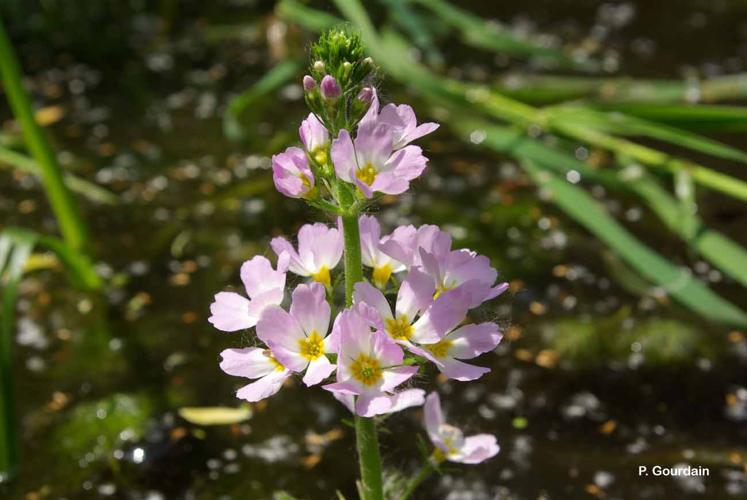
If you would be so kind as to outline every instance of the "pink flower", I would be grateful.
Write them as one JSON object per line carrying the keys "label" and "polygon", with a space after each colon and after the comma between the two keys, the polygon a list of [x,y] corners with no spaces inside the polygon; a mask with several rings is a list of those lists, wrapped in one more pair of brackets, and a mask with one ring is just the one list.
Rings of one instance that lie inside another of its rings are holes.
{"label": "pink flower", "polygon": [[298,275],[311,278],[329,288],[331,284],[331,277],[330,272],[339,262],[342,256],[343,246],[341,233],[338,229],[329,227],[321,223],[307,224],[301,227],[298,234],[298,252],[285,238],[277,237],[272,239],[271,246],[275,253],[279,255],[286,253],[290,256],[289,270]]}
{"label": "pink flower", "polygon": [[[424,405],[425,397],[425,391],[421,389],[406,389],[389,396],[390,405],[386,413],[394,413],[412,407]],[[335,392],[333,396],[344,405],[353,413],[355,413],[355,396],[351,394]]]}
{"label": "pink flower", "polygon": [[344,181],[355,184],[367,198],[371,198],[374,192],[389,194],[401,194],[409,188],[409,182],[421,175],[428,161],[422,154],[422,150],[416,146],[410,146],[394,151],[392,131],[387,124],[371,123],[359,126],[354,142],[348,131],[343,129],[332,143],[331,154],[337,176]]}
{"label": "pink flower", "polygon": [[430,253],[421,248],[420,255],[423,269],[436,281],[436,294],[459,288],[467,291],[470,298],[470,307],[477,307],[483,302],[494,298],[507,290],[509,284],[503,283],[493,287],[499,273],[491,267],[489,259],[470,250],[463,249],[441,253]]}
{"label": "pink flower", "polygon": [[330,141],[328,131],[313,113],[310,113],[306,119],[302,121],[299,131],[300,138],[303,143],[306,150],[316,163],[320,165],[325,165],[328,161],[328,149]]}
{"label": "pink flower", "polygon": [[424,250],[435,255],[441,255],[450,252],[452,241],[451,236],[434,225],[423,225],[417,228],[411,225],[397,227],[389,237],[381,243],[382,251],[403,264],[408,268],[421,266],[420,249]]}
{"label": "pink flower", "polygon": [[399,226],[387,240],[381,243],[382,251],[404,264],[409,268],[420,267],[436,281],[436,296],[446,291],[458,288],[468,289],[471,298],[470,307],[476,307],[485,301],[494,298],[509,288],[506,282],[493,287],[499,273],[491,266],[488,258],[467,249],[451,250],[452,241],[450,235],[440,230],[437,226],[424,225],[417,228],[410,226]]}
{"label": "pink flower", "polygon": [[395,388],[413,376],[419,368],[413,366],[402,366],[404,354],[401,348],[382,331],[371,332],[371,324],[358,308],[345,310],[341,313],[336,325],[339,337],[337,382],[323,386],[328,391],[348,396],[356,396],[354,410],[357,415],[369,417],[394,411],[398,408],[398,399],[392,395]]}
{"label": "pink flower", "polygon": [[384,331],[394,340],[407,345],[413,337],[417,337],[416,326],[416,321],[420,314],[433,302],[434,286],[433,281],[430,277],[416,269],[412,269],[400,286],[395,305],[395,312],[392,311],[388,302],[380,290],[365,282],[355,283],[354,303],[358,304],[363,303],[370,307],[373,313],[373,319],[377,328]]}
{"label": "pink flower", "polygon": [[272,156],[273,181],[277,190],[283,194],[292,198],[300,198],[305,196],[313,190],[315,183],[314,176],[308,164],[308,160],[304,151],[296,147],[288,147],[285,152]]}
{"label": "pink flower", "polygon": [[494,435],[486,434],[481,434],[465,437],[460,429],[445,423],[442,413],[439,396],[435,392],[428,395],[425,402],[425,425],[429,437],[438,451],[437,457],[454,462],[469,464],[478,464],[496,455],[501,450]]}
{"label": "pink flower", "polygon": [[377,95],[374,90],[372,98],[372,103],[365,116],[361,120],[360,125],[383,124],[392,132],[392,146],[394,150],[401,149],[411,142],[428,134],[433,132],[439,128],[439,124],[430,122],[417,125],[417,121],[413,108],[407,105],[386,104],[379,114],[379,101]]}
{"label": "pink flower", "polygon": [[239,389],[236,394],[238,398],[251,402],[255,402],[273,395],[279,391],[285,381],[290,375],[290,371],[277,361],[269,349],[256,348],[228,349],[221,352],[222,360],[219,367],[226,373],[233,376],[238,376],[257,380]]}
{"label": "pink flower", "polygon": [[240,275],[249,299],[233,292],[221,292],[215,295],[215,299],[210,308],[211,315],[207,320],[219,330],[230,332],[251,328],[256,324],[262,311],[268,306],[280,304],[283,300],[287,269],[289,264],[289,256],[279,253],[277,270],[273,269],[269,260],[262,256],[256,256],[250,260],[243,263],[240,270]]}
{"label": "pink flower", "polygon": [[363,265],[372,268],[372,278],[375,284],[380,288],[384,288],[393,273],[401,272],[405,269],[404,265],[392,258],[381,250],[381,244],[388,238],[381,238],[379,223],[375,217],[363,215],[359,220],[362,260]]}
{"label": "pink flower", "polygon": [[330,307],[326,300],[324,288],[317,283],[298,285],[292,293],[292,301],[289,313],[278,306],[270,306],[264,310],[257,324],[257,336],[269,346],[278,362],[294,373],[306,371],[303,381],[308,386],[317,384],[330,375],[335,369],[335,365],[330,363],[325,354],[333,351],[327,338],[330,318]]}
{"label": "pink flower", "polygon": [[495,348],[502,338],[498,326],[494,323],[467,324],[459,326],[464,320],[470,305],[470,297],[467,290],[452,290],[439,296],[414,326],[411,340],[420,346],[408,345],[409,350],[432,361],[443,374],[452,379],[463,381],[476,380],[491,369],[465,363],[460,360],[474,358]]}

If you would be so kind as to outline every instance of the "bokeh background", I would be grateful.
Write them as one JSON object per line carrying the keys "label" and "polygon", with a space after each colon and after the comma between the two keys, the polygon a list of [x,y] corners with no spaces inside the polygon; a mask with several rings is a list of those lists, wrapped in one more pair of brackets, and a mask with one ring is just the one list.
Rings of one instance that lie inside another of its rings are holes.
{"label": "bokeh background", "polygon": [[[221,349],[245,345],[248,339],[215,331],[206,321],[213,293],[237,285],[240,262],[256,254],[267,254],[271,236],[293,234],[301,224],[320,217],[302,204],[279,195],[272,186],[269,157],[297,140],[297,125],[306,114],[300,84],[307,48],[318,31],[344,19],[361,30],[380,69],[379,90],[385,101],[412,103],[421,118],[444,123],[422,143],[432,161],[427,172],[406,196],[382,199],[377,212],[383,225],[436,223],[448,230],[459,244],[488,255],[512,289],[481,314],[501,323],[506,337],[495,353],[479,360],[494,371],[473,384],[437,381],[450,420],[472,432],[495,432],[503,449],[495,459],[476,467],[448,467],[425,485],[418,498],[744,498],[747,494],[747,342],[745,338],[747,214],[744,195],[747,113],[739,104],[747,95],[747,2],[702,0],[605,2],[582,0],[503,2],[390,1],[350,2],[135,0],[5,0],[0,6],[3,22],[22,67],[25,86],[61,169],[85,182],[67,182],[93,236],[87,255],[104,284],[95,292],[74,285],[61,254],[39,244],[26,264],[3,331],[12,359],[3,390],[13,385],[20,457],[18,475],[0,485],[7,498],[305,498],[354,497],[355,462],[352,430],[341,422],[347,412],[326,393],[291,385],[267,402],[242,408],[232,395],[241,381],[221,373],[217,365]],[[60,235],[34,168],[18,123],[4,98],[0,104],[0,231],[16,226],[44,235]],[[387,465],[405,476],[419,465],[420,411],[411,410],[390,418],[381,444]],[[638,478],[637,465],[709,466],[708,478]],[[195,415],[184,407],[227,407],[239,410]],[[629,146],[632,142],[664,156],[652,159]],[[7,298],[10,270],[2,281]],[[625,142],[609,143],[593,133]]]}

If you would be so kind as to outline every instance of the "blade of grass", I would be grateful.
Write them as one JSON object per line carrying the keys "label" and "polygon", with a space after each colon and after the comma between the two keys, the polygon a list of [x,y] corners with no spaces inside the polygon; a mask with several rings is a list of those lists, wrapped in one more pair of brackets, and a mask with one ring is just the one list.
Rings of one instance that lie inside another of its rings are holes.
{"label": "blade of grass", "polygon": [[630,266],[679,302],[702,316],[714,321],[741,327],[747,326],[747,314],[715,293],[693,276],[689,269],[679,268],[638,240],[603,209],[588,193],[529,160],[523,160],[522,165],[539,187],[547,191],[552,195],[554,203],[605,244]]}
{"label": "blade of grass", "polygon": [[14,331],[14,322],[17,288],[23,272],[23,267],[34,246],[35,242],[33,235],[12,235],[4,231],[0,236],[0,282],[3,282],[0,310],[0,461],[0,483],[16,475],[18,467],[18,444],[17,421],[14,409],[14,389],[12,365],[12,350]]}
{"label": "blade of grass", "polygon": [[707,105],[642,103],[591,103],[596,109],[614,111],[620,111],[628,115],[689,130],[697,130],[701,132],[747,132],[747,108],[743,107],[724,105]]}
{"label": "blade of grass", "polygon": [[224,131],[229,138],[237,141],[241,140],[247,136],[243,128],[242,119],[246,113],[261,101],[263,97],[279,88],[299,73],[301,66],[297,60],[287,60],[278,64],[269,71],[253,85],[230,101],[224,117]]}
{"label": "blade of grass", "polygon": [[500,126],[489,125],[483,122],[457,119],[452,126],[461,136],[467,137],[473,130],[479,130],[485,133],[485,139],[480,145],[499,153],[511,156],[518,160],[528,159],[564,177],[571,171],[577,171],[583,180],[598,182],[611,189],[623,192],[632,192],[641,198],[648,207],[668,229],[688,243],[694,250],[720,270],[747,288],[747,250],[731,239],[705,225],[703,221],[696,215],[692,217],[692,232],[682,222],[682,208],[677,199],[664,189],[656,179],[642,168],[624,170],[619,172],[614,170],[593,168],[588,164],[579,160],[572,154],[529,137],[521,131]]}
{"label": "blade of grass", "polygon": [[590,62],[578,62],[568,57],[560,51],[543,46],[536,42],[522,38],[512,33],[497,23],[489,23],[484,19],[474,15],[444,0],[416,0],[414,1],[429,9],[444,22],[458,30],[464,43],[475,48],[510,55],[543,59],[564,66],[591,67]]}
{"label": "blade of grass", "polygon": [[[70,190],[79,194],[94,202],[109,205],[113,205],[119,203],[118,197],[109,191],[93,183],[78,177],[66,171],[63,175],[63,179],[65,183]],[[8,148],[0,146],[0,165],[6,164],[20,171],[34,175],[41,176],[41,170],[36,162],[31,158],[23,154]]]}
{"label": "blade of grass", "polygon": [[293,22],[303,26],[312,31],[319,32],[332,28],[344,22],[337,17],[328,13],[305,5],[296,0],[282,0],[276,4],[276,14],[287,21]]}
{"label": "blade of grass", "polygon": [[699,81],[661,80],[647,80],[618,77],[607,78],[547,75],[524,75],[512,74],[501,77],[497,83],[496,90],[510,97],[534,104],[549,104],[578,99],[589,100],[596,103],[649,103],[653,104],[670,103],[692,103],[695,98],[698,103],[709,103],[726,100],[747,99],[747,72],[733,75],[718,76]]}
{"label": "blade of grass", "polygon": [[577,125],[623,136],[643,136],[662,141],[720,158],[747,163],[747,153],[728,145],[687,131],[652,122],[639,118],[626,115],[620,112],[602,112],[579,106],[562,105],[544,109],[551,127],[566,123]]}
{"label": "blade of grass", "polygon": [[0,73],[6,94],[14,115],[20,124],[27,147],[41,169],[41,180],[64,239],[75,251],[88,250],[89,242],[89,232],[75,200],[65,185],[61,167],[48,143],[44,132],[35,120],[31,103],[22,83],[21,69],[5,30],[4,21],[0,18]]}
{"label": "blade of grass", "polygon": [[380,0],[387,10],[390,19],[404,31],[417,47],[419,47],[424,53],[426,61],[431,65],[440,67],[444,65],[444,60],[443,56],[437,47],[430,28],[423,17],[411,6],[411,2],[399,0]]}

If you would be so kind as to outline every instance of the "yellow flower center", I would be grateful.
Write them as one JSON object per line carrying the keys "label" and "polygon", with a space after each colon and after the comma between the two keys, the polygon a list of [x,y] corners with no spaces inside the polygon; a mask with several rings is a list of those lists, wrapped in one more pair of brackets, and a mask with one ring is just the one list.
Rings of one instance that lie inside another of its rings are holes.
{"label": "yellow flower center", "polygon": [[408,320],[407,316],[403,315],[396,319],[385,319],[385,328],[390,337],[396,340],[409,340],[412,335],[414,329],[413,328]]}
{"label": "yellow flower center", "polygon": [[275,371],[282,371],[286,368],[272,355],[270,349],[263,351],[264,356],[268,358],[268,359],[274,367]]}
{"label": "yellow flower center", "polygon": [[311,187],[311,183],[307,176],[302,173],[299,173],[298,177],[299,177],[302,183],[306,188],[310,188]]}
{"label": "yellow flower center", "polygon": [[391,265],[387,263],[382,266],[378,267],[374,267],[372,275],[373,280],[377,287],[382,288],[384,287],[390,278],[392,273],[392,269]]}
{"label": "yellow flower center", "polygon": [[324,354],[324,340],[315,329],[314,329],[308,337],[299,340],[300,353],[306,360],[312,361],[318,358]]}
{"label": "yellow flower center", "polygon": [[312,154],[313,158],[317,164],[321,166],[325,165],[328,161],[328,155],[325,147],[320,147],[315,150]]}
{"label": "yellow flower center", "polygon": [[435,448],[432,453],[433,458],[437,464],[442,462],[446,460],[446,454],[440,448],[436,447]]}
{"label": "yellow flower center", "polygon": [[426,345],[426,349],[430,351],[436,358],[441,358],[445,357],[448,353],[453,341],[449,339],[444,339],[434,344]]}
{"label": "yellow flower center", "polygon": [[374,166],[369,162],[363,168],[359,169],[356,173],[356,177],[364,183],[370,186],[374,182],[377,172]]}
{"label": "yellow flower center", "polygon": [[366,386],[372,386],[379,382],[382,378],[382,369],[378,360],[361,353],[353,362],[350,367],[351,372],[354,378]]}
{"label": "yellow flower center", "polygon": [[317,272],[312,274],[311,277],[316,281],[322,284],[328,288],[331,286],[331,282],[330,271],[326,266],[322,266]]}
{"label": "yellow flower center", "polygon": [[453,286],[450,286],[445,284],[438,284],[436,288],[436,290],[433,297],[434,300],[438,298],[441,294],[454,288]]}

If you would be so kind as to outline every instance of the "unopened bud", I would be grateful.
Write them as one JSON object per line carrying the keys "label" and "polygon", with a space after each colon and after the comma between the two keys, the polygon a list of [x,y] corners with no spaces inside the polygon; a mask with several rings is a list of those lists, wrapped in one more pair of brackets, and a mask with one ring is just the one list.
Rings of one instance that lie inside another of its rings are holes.
{"label": "unopened bud", "polygon": [[370,87],[366,87],[362,88],[357,97],[360,101],[366,104],[368,104],[372,101],[373,95],[373,89]]}
{"label": "unopened bud", "polygon": [[322,97],[329,100],[335,99],[341,95],[341,89],[335,78],[330,75],[326,75],[322,80],[320,87],[321,91]]}
{"label": "unopened bud", "polygon": [[373,59],[370,57],[365,57],[362,62],[367,65],[369,66],[373,66]]}
{"label": "unopened bud", "polygon": [[303,78],[303,85],[304,91],[309,91],[313,90],[316,86],[316,82],[314,78],[309,75],[305,75]]}
{"label": "unopened bud", "polygon": [[325,71],[325,65],[323,61],[319,60],[318,60],[314,62],[313,67],[314,70],[320,73]]}

